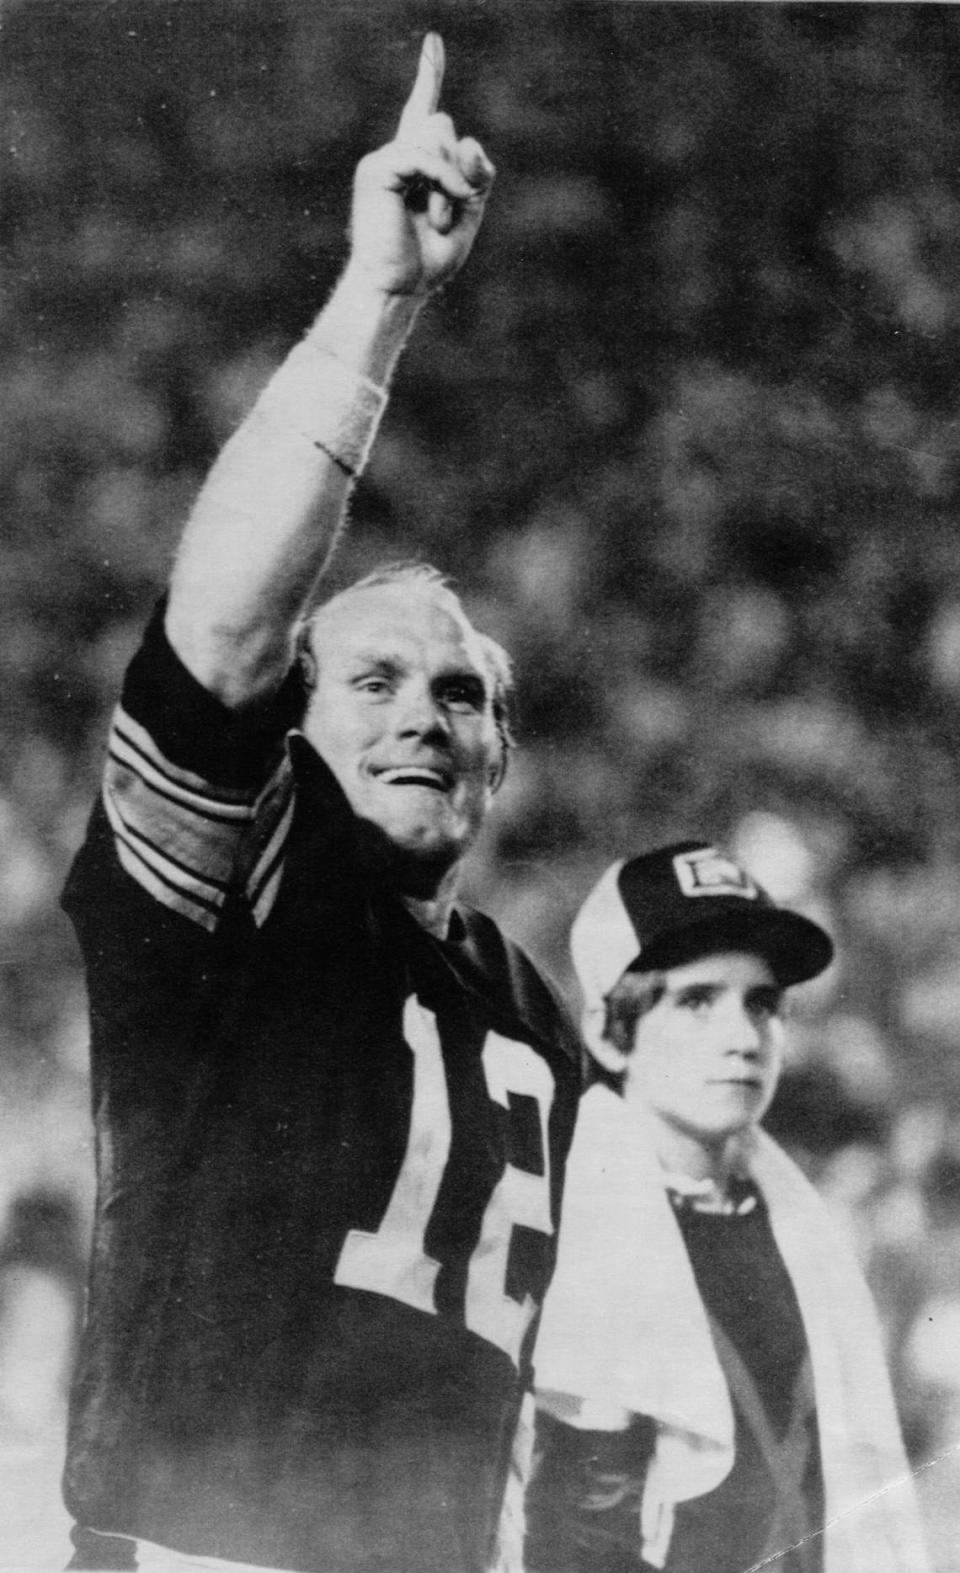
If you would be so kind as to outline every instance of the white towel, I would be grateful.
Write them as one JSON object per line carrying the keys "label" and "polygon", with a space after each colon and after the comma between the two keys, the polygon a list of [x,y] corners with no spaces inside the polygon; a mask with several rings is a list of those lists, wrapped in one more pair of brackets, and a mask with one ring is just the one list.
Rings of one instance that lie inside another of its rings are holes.
{"label": "white towel", "polygon": [[[730,1397],[685,1247],[657,1163],[652,1126],[608,1088],[597,1084],[583,1097],[568,1165],[556,1271],[544,1308],[535,1354],[535,1383],[556,1413],[579,1407],[579,1424],[617,1429],[633,1414],[649,1415],[658,1423],[657,1445],[647,1480],[642,1525],[647,1559],[663,1562],[673,1505],[715,1489],[733,1466],[734,1424]],[[774,1236],[795,1288],[811,1353],[825,1487],[825,1573],[928,1573],[911,1474],[905,1457],[874,1309],[859,1269],[825,1206],[792,1160],[763,1132],[756,1132],[746,1163],[767,1204]]]}

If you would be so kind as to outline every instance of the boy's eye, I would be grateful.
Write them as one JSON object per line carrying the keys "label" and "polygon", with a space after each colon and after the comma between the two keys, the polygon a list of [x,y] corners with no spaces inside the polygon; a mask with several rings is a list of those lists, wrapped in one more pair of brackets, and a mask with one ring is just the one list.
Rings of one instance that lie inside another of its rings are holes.
{"label": "boy's eye", "polygon": [[747,1007],[751,1013],[764,1019],[773,1019],[781,1014],[783,1002],[783,992],[776,988],[765,988],[754,991],[747,1001]]}
{"label": "boy's eye", "polygon": [[683,990],[677,995],[677,1004],[682,1008],[694,1011],[706,1009],[713,1001],[715,997],[715,990],[709,987],[690,987]]}

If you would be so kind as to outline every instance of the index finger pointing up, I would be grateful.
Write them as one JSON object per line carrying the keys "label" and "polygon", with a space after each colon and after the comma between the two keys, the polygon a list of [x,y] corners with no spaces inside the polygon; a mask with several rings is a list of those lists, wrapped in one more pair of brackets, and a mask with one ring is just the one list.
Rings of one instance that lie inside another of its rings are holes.
{"label": "index finger pointing up", "polygon": [[415,127],[435,112],[439,103],[444,71],[445,56],[443,43],[439,33],[430,32],[424,37],[416,78],[409,97],[402,111],[398,127],[398,136],[409,135]]}

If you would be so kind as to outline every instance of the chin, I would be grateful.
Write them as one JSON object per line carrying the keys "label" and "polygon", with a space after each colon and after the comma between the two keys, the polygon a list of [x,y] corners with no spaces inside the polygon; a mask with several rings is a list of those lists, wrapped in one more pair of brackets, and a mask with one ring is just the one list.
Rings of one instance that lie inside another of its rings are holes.
{"label": "chin", "polygon": [[444,879],[464,855],[467,843],[457,838],[424,831],[422,827],[401,826],[364,819],[362,823],[368,858],[405,894],[424,899],[432,897]]}
{"label": "chin", "polygon": [[460,814],[439,813],[433,816],[405,815],[385,816],[380,822],[387,836],[401,851],[414,857],[421,857],[428,861],[446,860],[448,866],[463,856],[474,840],[479,827]]}
{"label": "chin", "polygon": [[437,894],[440,887],[459,863],[462,853],[460,846],[452,846],[448,843],[403,843],[392,841],[391,873],[397,888],[405,894],[422,899],[429,899]]}

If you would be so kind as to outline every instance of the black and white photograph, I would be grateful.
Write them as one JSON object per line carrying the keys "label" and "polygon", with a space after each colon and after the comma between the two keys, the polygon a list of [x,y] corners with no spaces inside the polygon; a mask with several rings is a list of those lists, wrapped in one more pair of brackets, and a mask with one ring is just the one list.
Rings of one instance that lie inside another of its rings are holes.
{"label": "black and white photograph", "polygon": [[824,0],[0,0],[0,457],[3,685],[0,817],[0,1573],[960,1573],[960,6]]}

